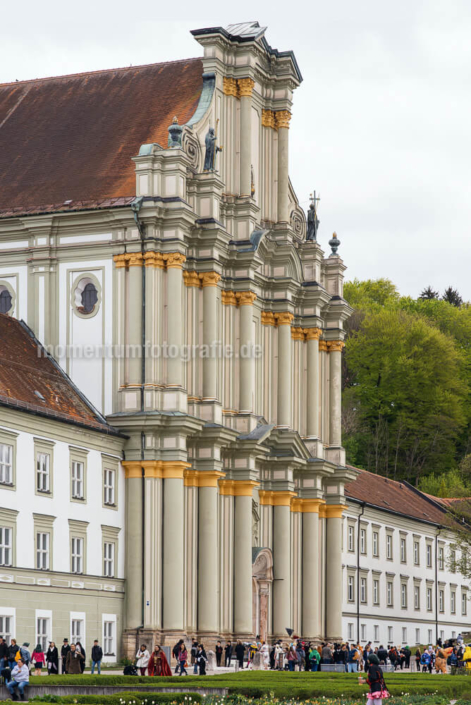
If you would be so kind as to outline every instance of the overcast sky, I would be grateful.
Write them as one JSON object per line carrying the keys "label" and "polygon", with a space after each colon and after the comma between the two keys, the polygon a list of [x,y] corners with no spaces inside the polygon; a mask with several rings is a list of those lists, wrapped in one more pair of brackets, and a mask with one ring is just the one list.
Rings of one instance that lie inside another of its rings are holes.
{"label": "overcast sky", "polygon": [[403,294],[418,295],[427,284],[441,291],[450,283],[471,301],[469,228],[471,220],[470,191],[471,128],[471,2],[464,0],[355,0],[339,0],[279,3],[269,2],[206,3],[184,0],[121,2],[47,0],[26,2],[22,0],[3,4],[0,28],[0,82],[200,56],[202,50],[189,33],[190,29],[254,20],[268,26],[266,38],[274,48],[294,50],[305,80],[295,94],[291,126],[290,173],[298,198],[305,208],[313,188],[321,193],[319,240],[328,252],[327,242],[335,229],[342,243],[339,251],[348,267],[347,278],[389,277]]}

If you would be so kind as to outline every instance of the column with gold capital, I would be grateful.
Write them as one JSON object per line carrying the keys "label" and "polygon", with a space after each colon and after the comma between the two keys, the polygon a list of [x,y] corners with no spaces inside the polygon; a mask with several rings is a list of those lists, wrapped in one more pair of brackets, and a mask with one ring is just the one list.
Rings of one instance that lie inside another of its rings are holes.
{"label": "column with gold capital", "polygon": [[252,138],[251,134],[252,114],[252,92],[255,84],[252,78],[239,78],[237,82],[240,98],[240,196],[251,196],[251,169],[252,159],[251,154]]}
{"label": "column with gold capital", "polygon": [[[128,341],[129,349],[133,351],[139,350],[142,343],[142,291],[143,257],[142,253],[127,253],[127,263],[129,268],[128,279]],[[141,385],[142,381],[142,365],[140,356],[136,354],[131,354],[128,358],[128,377],[127,381],[128,385]]]}
{"label": "column with gold capital", "polygon": [[275,123],[278,133],[278,222],[289,223],[289,126],[291,115],[289,110],[275,111]]}
{"label": "column with gold capital", "polygon": [[183,322],[182,318],[183,306],[182,281],[182,266],[186,259],[185,255],[175,251],[175,253],[165,253],[162,255],[167,269],[167,337],[168,349],[167,372],[167,384],[171,387],[182,387],[184,383],[183,376],[183,367],[181,350],[183,341]]}
{"label": "column with gold capital", "polygon": [[217,286],[221,276],[215,272],[207,272],[199,274],[203,287],[203,344],[207,346],[206,355],[203,359],[203,399],[210,400],[216,399],[217,391],[217,359],[216,355],[217,351],[214,345],[217,341]]}
{"label": "column with gold capital", "polygon": [[342,640],[342,608],[343,592],[342,559],[342,514],[346,507],[342,505],[331,505],[327,504],[322,507],[326,522],[326,603],[326,632],[325,637],[333,641]]}
{"label": "column with gold capital", "polygon": [[327,341],[327,348],[329,353],[330,373],[330,432],[329,445],[337,447],[341,445],[341,396],[342,374],[342,350],[345,345],[343,341]]}
{"label": "column with gold capital", "polygon": [[289,312],[274,313],[278,328],[278,389],[277,412],[277,426],[289,428],[291,425],[291,376],[292,371],[291,358],[291,324],[294,318],[293,314]]}
{"label": "column with gold capital", "polygon": [[285,633],[285,629],[292,624],[291,571],[291,547],[292,543],[291,530],[291,500],[296,494],[290,491],[273,491],[273,567],[274,571],[273,594],[273,631],[275,636],[282,637]]}
{"label": "column with gold capital", "polygon": [[319,338],[322,331],[318,328],[309,328],[304,330],[307,344],[307,421],[306,436],[314,438],[319,438]]}
{"label": "column with gold capital", "polygon": [[325,503],[323,499],[313,498],[302,499],[302,532],[303,536],[302,547],[303,562],[302,567],[303,594],[302,607],[302,632],[305,637],[316,638],[321,636],[322,632],[319,607],[320,603],[319,596],[320,575],[319,566],[319,508]]}
{"label": "column with gold capital", "polygon": [[253,304],[256,299],[256,295],[250,291],[245,292],[236,292],[236,296],[240,309],[240,355],[239,359],[240,371],[239,411],[245,413],[254,413],[255,375],[254,336],[253,309]]}

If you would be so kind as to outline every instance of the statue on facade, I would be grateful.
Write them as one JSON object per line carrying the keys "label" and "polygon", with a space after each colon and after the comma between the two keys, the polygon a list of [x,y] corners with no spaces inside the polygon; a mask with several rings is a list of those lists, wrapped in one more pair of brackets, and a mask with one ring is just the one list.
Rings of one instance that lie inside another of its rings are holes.
{"label": "statue on facade", "polygon": [[314,190],[314,194],[310,196],[311,203],[307,215],[307,231],[306,240],[317,241],[317,233],[320,222],[317,216],[317,203],[320,199],[320,197],[316,198],[316,193]]}
{"label": "statue on facade", "polygon": [[168,148],[182,148],[182,137],[183,127],[178,124],[178,119],[176,115],[168,129],[169,134],[168,137]]}
{"label": "statue on facade", "polygon": [[206,149],[205,154],[204,167],[203,171],[207,172],[215,170],[215,160],[217,152],[222,151],[222,147],[217,146],[216,143],[217,137],[216,133],[215,128],[210,127],[206,135],[205,140],[205,147]]}

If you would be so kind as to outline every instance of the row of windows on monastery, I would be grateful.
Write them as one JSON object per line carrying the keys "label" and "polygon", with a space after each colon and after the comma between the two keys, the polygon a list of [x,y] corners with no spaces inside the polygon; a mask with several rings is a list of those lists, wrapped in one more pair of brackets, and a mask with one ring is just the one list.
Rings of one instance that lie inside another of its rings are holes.
{"label": "row of windows on monastery", "polygon": [[[394,645],[398,643],[398,638],[400,638],[402,645],[410,645],[414,638],[416,646],[424,643],[433,644],[435,640],[434,637],[434,630],[429,628],[425,629],[417,628],[400,627],[389,625],[387,627],[387,645]],[[369,625],[365,624],[360,624],[360,639],[362,643],[371,640],[376,644],[380,644],[380,625],[373,623],[373,635],[369,635]],[[355,623],[349,622],[347,626],[347,637],[348,641],[356,640],[355,631]],[[443,642],[446,639],[445,630],[440,630],[439,635]],[[457,635],[456,629],[449,636],[454,639]]]}
{"label": "row of windows on monastery", "polygon": [[[35,486],[36,494],[53,497],[53,453],[43,448],[35,448]],[[86,474],[86,457],[77,458],[81,451],[73,448],[70,452],[70,497],[71,501],[85,502],[87,489]],[[15,458],[15,448],[13,444],[0,443],[0,487],[14,489],[16,484],[15,469],[16,465]],[[103,506],[110,508],[117,508],[117,478],[115,469],[103,466]],[[41,445],[45,445],[45,441],[37,441]]]}
{"label": "row of windows on monastery", "polygon": [[[394,577],[386,575],[385,607],[394,608]],[[409,587],[407,578],[401,578],[400,591],[400,609],[409,609]],[[372,577],[372,598],[371,605],[379,607],[383,606],[381,600],[380,577]],[[423,593],[420,579],[416,579],[413,588],[413,608],[418,611],[422,609],[421,604],[421,597]],[[354,603],[356,599],[356,575],[350,574],[347,578],[347,602]],[[433,612],[435,608],[434,601],[434,585],[427,585],[425,589],[425,607],[428,612]],[[368,577],[360,577],[359,590],[360,604],[368,605]],[[449,610],[452,615],[457,615],[458,599],[456,586],[449,586]],[[440,613],[446,612],[446,594],[447,586],[439,583],[438,592],[438,609]],[[461,587],[461,616],[467,616],[468,593],[466,587]]]}

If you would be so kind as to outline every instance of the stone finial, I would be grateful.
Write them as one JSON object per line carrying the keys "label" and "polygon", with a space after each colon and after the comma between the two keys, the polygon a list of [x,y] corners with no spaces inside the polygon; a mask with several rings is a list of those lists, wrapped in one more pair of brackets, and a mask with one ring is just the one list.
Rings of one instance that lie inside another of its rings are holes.
{"label": "stone finial", "polygon": [[330,239],[328,244],[331,246],[332,251],[330,256],[337,256],[337,251],[341,243],[341,242],[338,238],[336,232],[334,232],[332,238]]}
{"label": "stone finial", "polygon": [[168,148],[182,148],[182,137],[183,127],[178,124],[178,119],[176,115],[168,129],[169,134],[168,139]]}

